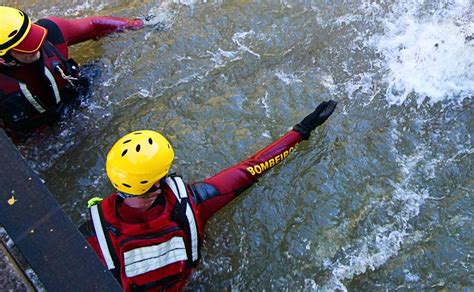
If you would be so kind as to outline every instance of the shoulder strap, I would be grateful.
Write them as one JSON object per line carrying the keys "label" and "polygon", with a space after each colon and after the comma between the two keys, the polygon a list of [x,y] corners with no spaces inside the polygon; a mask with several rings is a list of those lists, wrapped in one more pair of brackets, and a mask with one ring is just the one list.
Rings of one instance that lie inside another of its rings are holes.
{"label": "shoulder strap", "polygon": [[185,223],[184,230],[187,232],[191,242],[191,247],[192,263],[196,263],[199,258],[199,244],[197,227],[195,218],[194,213],[189,202],[188,194],[184,183],[181,177],[177,176],[171,176],[166,178],[166,182],[176,197],[179,205],[183,206],[185,209]]}
{"label": "shoulder strap", "polygon": [[102,211],[99,204],[91,206],[90,210],[91,218],[97,239],[103,256],[107,267],[118,280],[120,280],[120,265],[114,248],[112,244],[107,230],[108,229],[103,227],[106,226],[106,222],[103,220],[103,216]]}
{"label": "shoulder strap", "polygon": [[63,55],[59,52],[53,44],[48,41],[45,41],[44,45],[46,49],[53,52],[62,62],[67,63],[67,61]]}

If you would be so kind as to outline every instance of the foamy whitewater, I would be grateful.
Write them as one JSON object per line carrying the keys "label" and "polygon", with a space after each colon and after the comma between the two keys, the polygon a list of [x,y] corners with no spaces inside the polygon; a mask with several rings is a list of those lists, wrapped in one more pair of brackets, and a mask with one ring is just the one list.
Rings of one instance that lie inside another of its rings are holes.
{"label": "foamy whitewater", "polygon": [[[420,3],[409,3],[405,1],[392,7],[390,15],[383,14],[379,20],[383,27],[383,33],[374,35],[368,38],[365,45],[379,53],[383,59],[382,68],[386,72],[383,79],[387,86],[385,97],[390,105],[401,105],[412,95],[419,106],[427,100],[430,104],[449,100],[459,102],[474,95],[474,39],[473,4],[469,1],[458,1],[440,4],[425,15],[420,11],[427,8]],[[396,130],[396,122],[392,123],[392,151],[396,156],[402,179],[397,182],[392,182],[393,190],[389,201],[379,202],[371,202],[369,209],[382,208],[393,217],[389,224],[372,226],[367,235],[341,249],[345,252],[334,261],[327,259],[324,264],[331,272],[331,278],[320,286],[315,284],[307,290],[333,291],[337,290],[348,291],[343,281],[376,269],[398,254],[404,244],[411,244],[423,237],[414,233],[410,220],[417,216],[426,200],[432,199],[427,190],[416,184],[412,179],[415,174],[424,173],[428,179],[434,179],[434,169],[442,166],[442,162],[450,162],[453,158],[445,157],[440,153],[433,155],[429,145],[419,144],[411,155],[401,154],[394,145],[403,134]],[[368,87],[372,81],[372,75],[360,84],[345,84],[350,93],[353,86],[369,92]],[[406,269],[405,282],[415,282],[419,280],[419,276]],[[364,3],[364,9],[368,8],[377,13],[381,13],[381,7],[373,3]],[[473,152],[470,145],[461,145],[463,155]],[[429,120],[419,120],[420,124],[431,123]]]}
{"label": "foamy whitewater", "polygon": [[[348,291],[342,282],[344,279],[351,279],[356,275],[362,274],[369,270],[372,271],[386,263],[390,258],[398,254],[402,246],[410,236],[412,242],[417,240],[417,237],[409,231],[411,227],[409,220],[418,215],[423,204],[429,197],[427,190],[417,187],[412,180],[412,175],[420,169],[423,171],[428,171],[439,164],[440,160],[436,159],[429,162],[428,157],[430,152],[427,146],[423,145],[418,146],[412,155],[407,156],[399,153],[395,145],[400,138],[401,133],[392,128],[392,137],[393,141],[392,150],[397,156],[397,162],[402,176],[400,181],[391,183],[393,187],[393,191],[389,201],[375,202],[370,203],[369,209],[383,209],[387,214],[391,214],[391,218],[390,223],[383,225],[377,225],[373,226],[367,235],[348,246],[344,247],[343,250],[348,250],[342,258],[337,260],[333,263],[327,260],[326,265],[330,268],[332,276],[331,278],[322,289],[325,290],[336,290]],[[392,126],[396,127],[395,122]]]}
{"label": "foamy whitewater", "polygon": [[474,95],[474,20],[473,5],[471,1],[458,0],[451,3],[444,1],[428,15],[421,15],[422,2],[403,2],[393,7],[392,12],[381,20],[384,30],[383,34],[375,35],[366,43],[384,56],[388,72],[385,77],[388,87],[386,92],[387,100],[392,104],[402,104],[411,93],[415,93],[418,105],[426,99],[433,103],[447,99],[457,99]]}

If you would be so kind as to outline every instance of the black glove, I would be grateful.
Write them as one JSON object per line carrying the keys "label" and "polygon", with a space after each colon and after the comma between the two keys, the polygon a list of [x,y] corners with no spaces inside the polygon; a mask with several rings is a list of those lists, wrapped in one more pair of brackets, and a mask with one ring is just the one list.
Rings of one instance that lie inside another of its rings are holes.
{"label": "black glove", "polygon": [[310,136],[311,131],[322,124],[330,117],[334,110],[337,104],[337,102],[333,100],[328,100],[330,101],[325,101],[319,104],[313,112],[305,117],[299,124],[295,125],[293,129],[301,134],[304,140],[308,140]]}

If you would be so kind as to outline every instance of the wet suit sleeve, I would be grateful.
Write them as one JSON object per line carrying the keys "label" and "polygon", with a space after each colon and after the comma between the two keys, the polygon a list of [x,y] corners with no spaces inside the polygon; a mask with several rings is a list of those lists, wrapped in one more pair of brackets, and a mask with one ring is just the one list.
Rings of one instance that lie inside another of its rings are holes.
{"label": "wet suit sleeve", "polygon": [[302,139],[301,133],[292,130],[271,144],[265,147],[247,159],[218,173],[214,176],[197,183],[190,184],[189,188],[200,223],[200,229],[203,229],[206,222],[219,210],[241,193],[257,181],[257,179],[288,156]]}
{"label": "wet suit sleeve", "polygon": [[122,31],[126,29],[138,29],[143,27],[143,21],[139,19],[132,19],[115,17],[105,16],[95,16],[79,19],[67,19],[56,17],[48,17],[47,19],[55,23],[60,29],[65,41],[68,45],[72,45],[92,39],[97,39],[101,37],[118,31]]}

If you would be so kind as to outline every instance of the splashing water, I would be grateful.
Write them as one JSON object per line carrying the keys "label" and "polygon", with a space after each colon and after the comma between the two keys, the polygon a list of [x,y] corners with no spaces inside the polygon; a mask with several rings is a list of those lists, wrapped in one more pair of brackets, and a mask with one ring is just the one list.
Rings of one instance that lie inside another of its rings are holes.
{"label": "splashing water", "polygon": [[393,13],[385,17],[382,21],[385,33],[371,37],[369,44],[384,56],[389,71],[385,79],[388,84],[387,93],[387,100],[392,104],[402,104],[413,91],[417,94],[417,103],[421,104],[427,97],[433,103],[447,99],[454,99],[474,95],[474,41],[472,37],[474,33],[474,23],[472,19],[472,1],[456,1],[445,9],[436,10],[433,14],[422,18],[418,16],[421,5],[415,5],[403,3],[393,8]]}
{"label": "splashing water", "polygon": [[173,12],[169,8],[169,2],[163,2],[161,6],[154,7],[149,11],[147,16],[144,19],[144,25],[150,27],[154,27],[158,30],[168,29],[172,26],[175,16]]}
{"label": "splashing water", "polygon": [[275,74],[275,76],[279,78],[284,84],[288,85],[294,83],[301,83],[302,81],[302,80],[298,78],[299,77],[292,73],[286,73],[281,71],[277,71]]}
{"label": "splashing water", "polygon": [[[329,264],[332,268],[332,277],[325,286],[325,289],[348,291],[342,281],[346,279],[351,279],[356,275],[364,273],[368,270],[373,271],[384,264],[392,257],[397,255],[408,237],[411,233],[409,220],[415,217],[419,214],[421,206],[429,196],[428,191],[424,189],[418,189],[412,183],[412,176],[420,166],[424,168],[431,168],[433,161],[426,163],[426,158],[431,152],[424,146],[420,146],[415,150],[413,155],[407,156],[399,154],[395,146],[393,145],[392,151],[397,154],[397,160],[402,178],[400,182],[392,182],[393,187],[392,200],[388,202],[381,203],[388,214],[392,214],[393,219],[389,224],[375,226],[374,230],[362,238],[343,249],[347,251],[341,259],[337,259],[333,264]],[[394,141],[398,140],[401,134],[396,129],[392,129],[392,136]],[[374,208],[377,203],[373,202],[370,209]],[[398,211],[398,206],[402,207]]]}

